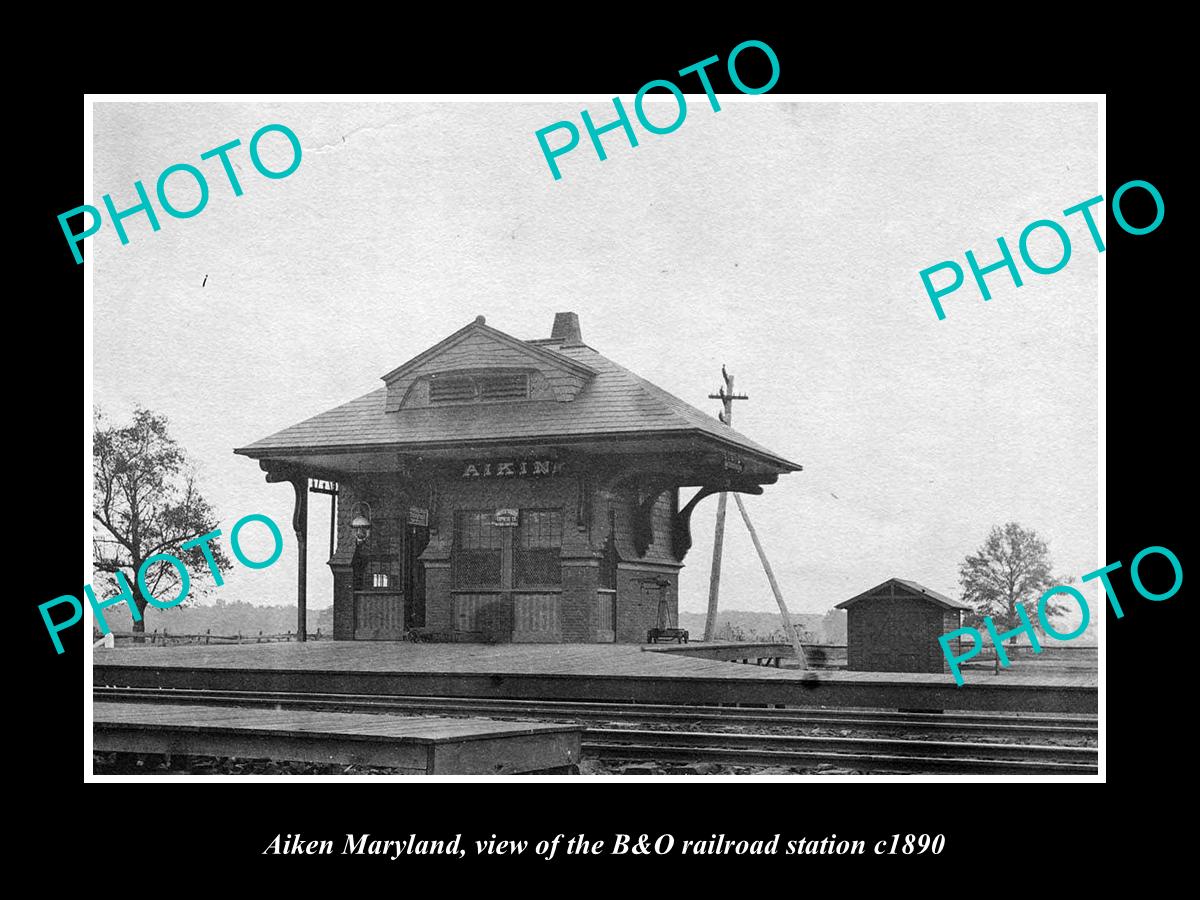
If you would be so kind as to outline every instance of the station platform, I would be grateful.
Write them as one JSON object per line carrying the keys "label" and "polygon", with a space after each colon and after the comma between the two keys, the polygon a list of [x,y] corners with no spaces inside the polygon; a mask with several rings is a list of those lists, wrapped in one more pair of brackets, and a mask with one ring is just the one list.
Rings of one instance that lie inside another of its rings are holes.
{"label": "station platform", "polygon": [[393,716],[292,710],[98,702],[93,707],[93,746],[96,751],[178,754],[188,756],[230,756],[344,765],[386,766],[404,774],[506,775],[559,769],[578,764],[581,754],[582,726],[505,722],[480,719]]}
{"label": "station platform", "polygon": [[[684,644],[651,644],[644,647],[647,651],[726,661],[753,660],[771,660],[794,659],[796,654],[791,644],[775,642],[742,642],[720,641],[707,642],[694,641]],[[846,645],[804,644],[803,648],[810,664],[822,668],[828,667],[845,666],[847,660]]]}
{"label": "station platform", "polygon": [[442,644],[320,641],[316,642],[205,646],[153,646],[93,650],[93,685],[221,690],[311,692],[435,697],[439,696],[717,705],[734,704],[794,707],[850,707],[915,710],[952,710],[1092,714],[1099,710],[1095,671],[990,674],[967,672],[965,685],[957,687],[950,675],[777,669],[647,650],[638,645],[556,644]]}

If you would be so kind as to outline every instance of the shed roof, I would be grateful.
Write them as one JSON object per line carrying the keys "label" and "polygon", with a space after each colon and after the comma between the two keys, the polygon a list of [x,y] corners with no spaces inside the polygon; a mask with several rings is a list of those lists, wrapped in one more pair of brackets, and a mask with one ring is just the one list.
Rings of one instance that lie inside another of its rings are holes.
{"label": "shed roof", "polygon": [[969,605],[953,599],[913,581],[899,578],[892,578],[836,605],[835,608],[844,609],[860,601],[868,599],[891,599],[880,596],[876,593],[892,585],[898,585],[904,590],[906,598],[917,594],[918,599],[924,599],[943,608],[965,610],[972,609]]}
{"label": "shed roof", "polygon": [[[451,337],[476,329],[492,338],[498,335],[543,359],[550,355],[577,372],[587,373],[587,382],[570,402],[546,400],[386,410],[386,386],[234,451],[255,458],[353,448],[413,450],[432,445],[475,444],[503,439],[522,442],[579,437],[700,435],[755,455],[783,471],[801,470],[801,466],[784,458],[581,343],[555,346],[544,339],[521,342],[477,320]],[[437,351],[444,341],[384,376],[387,380],[422,364],[436,365]]]}

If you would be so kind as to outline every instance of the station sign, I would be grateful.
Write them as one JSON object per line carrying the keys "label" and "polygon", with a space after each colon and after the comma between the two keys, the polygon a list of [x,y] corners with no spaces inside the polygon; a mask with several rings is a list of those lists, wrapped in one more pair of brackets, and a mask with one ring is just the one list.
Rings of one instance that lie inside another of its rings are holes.
{"label": "station sign", "polygon": [[476,478],[499,477],[503,478],[542,477],[560,474],[563,469],[563,462],[547,459],[499,459],[472,461],[464,463],[461,478]]}

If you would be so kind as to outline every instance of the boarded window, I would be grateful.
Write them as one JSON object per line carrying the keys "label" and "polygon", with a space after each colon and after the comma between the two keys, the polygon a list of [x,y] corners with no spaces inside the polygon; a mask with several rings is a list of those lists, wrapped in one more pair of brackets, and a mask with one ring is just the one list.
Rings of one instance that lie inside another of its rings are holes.
{"label": "boarded window", "polygon": [[524,510],[520,511],[519,529],[514,554],[514,575],[516,585],[521,587],[561,583],[561,572],[560,555],[562,539],[562,516],[560,510]]}
{"label": "boarded window", "polygon": [[487,401],[521,399],[526,399],[528,395],[528,377],[524,372],[514,374],[492,375],[478,379],[481,400]]}
{"label": "boarded window", "polygon": [[431,377],[430,384],[430,403],[452,403],[471,402],[476,399],[476,386],[474,380],[468,377],[456,376]]}
{"label": "boarded window", "polygon": [[454,572],[454,580],[456,588],[499,588],[501,583],[503,529],[493,526],[494,510],[478,511],[465,510],[456,513],[452,565]]}

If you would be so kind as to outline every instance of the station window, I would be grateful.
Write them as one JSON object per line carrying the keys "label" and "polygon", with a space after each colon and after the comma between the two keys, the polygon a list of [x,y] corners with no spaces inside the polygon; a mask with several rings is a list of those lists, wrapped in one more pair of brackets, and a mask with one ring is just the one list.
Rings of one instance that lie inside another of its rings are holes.
{"label": "station window", "polygon": [[377,554],[368,557],[366,564],[363,583],[366,587],[376,589],[394,588],[398,583],[396,575],[398,568],[398,556],[391,554]]}
{"label": "station window", "polygon": [[522,509],[520,513],[518,534],[514,549],[514,568],[515,584],[519,587],[548,585],[561,583],[561,569],[560,556],[562,540],[562,516],[560,510],[548,510]]}
{"label": "station window", "polygon": [[456,588],[499,588],[502,582],[503,536],[504,528],[498,528],[493,524],[494,510],[480,511],[463,510],[456,513],[452,563]]}

